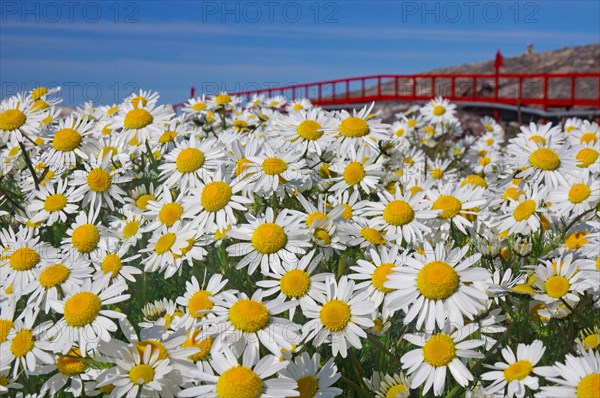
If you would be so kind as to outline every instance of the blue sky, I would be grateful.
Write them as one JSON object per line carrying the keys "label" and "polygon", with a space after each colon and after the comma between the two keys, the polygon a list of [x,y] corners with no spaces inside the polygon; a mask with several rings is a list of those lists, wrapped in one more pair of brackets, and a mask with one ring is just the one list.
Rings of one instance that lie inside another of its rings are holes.
{"label": "blue sky", "polygon": [[600,42],[600,2],[596,1],[370,1],[256,1],[234,2],[212,1],[6,1],[0,2],[0,98],[41,85],[62,85],[64,104],[77,104],[89,99],[102,104],[118,102],[135,88],[159,90],[162,102],[178,102],[188,97],[190,85],[208,93],[357,76],[384,73],[412,73],[439,67],[492,59],[498,48],[507,56],[521,54],[529,42],[533,43],[536,51]]}

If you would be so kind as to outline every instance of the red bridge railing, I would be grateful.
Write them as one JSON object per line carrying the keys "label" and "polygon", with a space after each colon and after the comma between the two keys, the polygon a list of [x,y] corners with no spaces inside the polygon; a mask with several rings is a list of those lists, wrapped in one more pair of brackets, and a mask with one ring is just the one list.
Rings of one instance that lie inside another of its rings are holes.
{"label": "red bridge railing", "polygon": [[600,73],[539,73],[525,74],[502,73],[498,74],[453,74],[381,75],[367,76],[333,80],[271,88],[243,91],[229,94],[245,97],[249,101],[253,95],[264,95],[270,97],[281,94],[288,99],[307,98],[316,105],[325,106],[339,105],[377,101],[427,101],[437,96],[442,96],[452,101],[466,103],[494,103],[519,106],[529,106],[540,107],[545,111],[549,108],[569,108],[580,107],[600,109]]}

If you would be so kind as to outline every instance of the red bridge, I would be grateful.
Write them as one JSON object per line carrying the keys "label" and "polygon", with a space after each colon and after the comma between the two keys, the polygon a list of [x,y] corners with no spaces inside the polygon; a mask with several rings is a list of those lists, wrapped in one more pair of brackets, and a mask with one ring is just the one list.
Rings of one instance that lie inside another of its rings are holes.
{"label": "red bridge", "polygon": [[229,94],[244,97],[247,101],[257,94],[267,97],[282,95],[288,99],[307,98],[314,104],[325,107],[339,107],[375,101],[425,102],[437,96],[441,96],[461,105],[499,109],[517,109],[528,108],[539,115],[549,114],[549,110],[554,110],[556,114],[600,114],[600,73],[533,73],[529,74],[499,73],[497,74],[451,74],[379,75],[358,77],[237,92]]}

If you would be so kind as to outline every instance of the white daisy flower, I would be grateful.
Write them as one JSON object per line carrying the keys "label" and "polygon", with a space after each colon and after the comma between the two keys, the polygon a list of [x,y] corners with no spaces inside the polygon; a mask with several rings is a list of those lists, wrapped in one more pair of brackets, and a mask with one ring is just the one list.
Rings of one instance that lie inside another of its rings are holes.
{"label": "white daisy flower", "polygon": [[110,385],[115,386],[111,393],[112,397],[129,397],[142,396],[163,397],[168,398],[175,397],[180,390],[179,384],[184,384],[179,372],[175,372],[168,358],[161,359],[161,350],[149,344],[142,350],[136,349],[130,349],[126,347],[114,348],[114,344],[104,346],[108,353],[107,358],[116,365],[100,374],[97,379],[99,387]]}
{"label": "white daisy flower", "polygon": [[26,310],[22,314],[15,322],[13,327],[8,334],[6,341],[0,344],[0,356],[2,359],[3,366],[13,366],[12,377],[16,378],[21,367],[28,377],[35,372],[38,364],[52,363],[52,356],[46,352],[50,350],[50,345],[42,338],[52,325],[52,321],[48,321],[35,325],[38,310]]}
{"label": "white daisy flower", "polygon": [[383,162],[382,158],[376,159],[376,156],[362,156],[362,150],[358,153],[350,151],[349,160],[343,160],[341,159],[330,167],[330,171],[334,173],[334,177],[330,179],[333,184],[328,190],[339,196],[346,190],[356,191],[361,190],[367,195],[376,190],[377,185],[382,175]]}
{"label": "white daisy flower", "polygon": [[422,108],[421,109],[421,113],[425,119],[432,123],[449,123],[455,120],[456,104],[451,104],[448,100],[441,97],[437,97],[433,99]]}
{"label": "white daisy flower", "polygon": [[152,102],[150,102],[145,105],[140,101],[135,106],[131,103],[125,103],[119,107],[119,111],[114,117],[114,123],[115,127],[123,129],[122,135],[124,142],[131,142],[132,140],[136,143],[141,144],[145,143],[153,134],[158,134],[161,128],[160,126],[167,122],[172,118],[173,114],[172,108],[163,105],[159,106]]}
{"label": "white daisy flower", "polygon": [[[272,279],[256,282],[257,286],[264,288],[263,296],[266,297],[279,293],[279,297],[283,297],[292,301],[298,301],[302,309],[316,305],[315,300],[322,301],[321,297],[324,291],[324,281],[332,274],[328,273],[321,273],[312,275],[322,258],[319,254],[315,255],[316,251],[312,250],[296,262],[292,263],[283,262],[273,273],[268,273],[264,275]],[[289,309],[291,319],[294,317],[296,306]]]}
{"label": "white daisy flower", "polygon": [[48,378],[41,388],[40,393],[43,397],[49,391],[50,396],[54,396],[60,391],[73,394],[73,396],[80,396],[82,393],[84,381],[93,376],[89,373],[94,373],[88,362],[89,358],[83,358],[79,349],[75,347],[70,350],[67,354],[54,356],[54,363],[46,365],[38,366],[38,370],[39,374],[48,375],[56,371],[54,375]]}
{"label": "white daisy flower", "polygon": [[483,197],[484,189],[478,187],[474,189],[466,187],[461,187],[456,184],[451,183],[443,186],[436,190],[431,190],[426,194],[431,204],[431,209],[439,211],[437,223],[442,231],[448,233],[452,224],[467,236],[467,228],[473,228],[472,221],[477,217],[478,213],[487,201]]}
{"label": "white daisy flower", "polygon": [[444,390],[448,369],[456,382],[465,388],[473,380],[473,376],[465,365],[462,359],[477,358],[483,358],[484,355],[471,349],[484,345],[484,340],[466,339],[478,330],[477,325],[472,324],[461,327],[453,331],[451,324],[446,324],[440,333],[422,333],[405,335],[404,339],[421,348],[410,351],[403,355],[401,359],[403,366],[412,377],[411,388],[416,388],[423,386],[422,393],[426,395],[433,385],[433,392],[435,396],[441,396]]}
{"label": "white daisy flower", "polygon": [[59,300],[59,295],[62,297],[64,293],[60,292],[68,292],[82,285],[83,281],[92,276],[94,269],[90,266],[88,262],[80,258],[78,259],[73,258],[66,253],[63,253],[51,263],[36,267],[37,275],[25,289],[24,294],[28,296],[28,303],[37,307],[42,308],[45,313],[49,313],[51,300]]}
{"label": "white daisy flower", "polygon": [[308,353],[304,352],[288,364],[288,366],[280,371],[280,375],[297,381],[298,387],[295,389],[300,393],[300,397],[307,397],[332,398],[342,394],[342,390],[332,386],[341,376],[334,362],[334,358],[330,358],[322,367],[320,354],[316,353],[311,358]]}
{"label": "white daisy flower", "polygon": [[50,306],[56,313],[64,315],[49,331],[47,340],[52,342],[55,351],[65,354],[78,342],[82,356],[88,356],[88,350],[96,348],[100,341],[110,341],[111,337],[110,332],[117,331],[117,325],[108,318],[119,319],[127,316],[123,313],[102,308],[104,306],[125,301],[129,298],[130,294],[121,294],[128,288],[124,281],[116,282],[107,287],[108,275],[103,278],[93,282],[89,279],[84,280],[82,285],[74,287],[62,300],[50,300]]}
{"label": "white daisy flower", "polygon": [[79,203],[84,196],[80,193],[75,193],[75,187],[68,187],[65,180],[59,179],[56,185],[50,183],[43,186],[39,185],[39,190],[33,191],[33,198],[30,202],[28,208],[32,213],[36,213],[32,219],[32,222],[36,222],[45,221],[45,224],[49,226],[60,220],[62,222],[66,222],[68,215],[76,213],[79,209]]}
{"label": "white daisy flower", "polygon": [[208,175],[212,175],[221,164],[225,157],[225,153],[214,139],[206,139],[199,142],[197,138],[192,135],[189,140],[177,142],[175,148],[165,156],[164,163],[159,166],[161,180],[164,179],[163,186],[170,187],[176,184],[183,193],[189,188],[197,188],[201,182],[206,180]]}
{"label": "white daisy flower", "polygon": [[469,249],[468,245],[462,248],[455,248],[449,251],[445,249],[442,243],[437,243],[435,249],[426,241],[424,247],[424,254],[407,258],[405,267],[398,268],[396,272],[390,275],[384,287],[396,290],[389,294],[389,311],[395,311],[401,308],[405,310],[404,324],[408,324],[416,319],[416,326],[419,330],[423,324],[428,331],[433,331],[436,323],[440,329],[445,325],[446,321],[459,326],[464,325],[464,317],[473,320],[475,315],[484,308],[488,297],[484,290],[480,290],[473,282],[484,281],[491,275],[486,269],[475,266],[482,255],[476,254],[464,258]]}
{"label": "white daisy flower", "polygon": [[402,373],[396,373],[391,375],[381,372],[375,371],[370,379],[364,377],[363,379],[368,388],[375,394],[375,398],[408,398],[410,394],[410,387],[411,383],[409,378]]}
{"label": "white daisy flower", "polygon": [[568,219],[572,216],[578,216],[597,206],[600,199],[600,182],[594,179],[590,174],[577,179],[570,179],[569,183],[557,190],[553,190],[548,193],[548,201],[552,204],[550,210],[559,217]]}
{"label": "white daisy flower", "polygon": [[184,397],[212,398],[217,396],[221,398],[260,398],[283,397],[297,397],[301,394],[296,390],[298,386],[295,380],[281,376],[275,378],[271,377],[288,366],[288,361],[281,361],[272,354],[259,359],[257,352],[246,351],[240,360],[230,349],[224,348],[222,352],[215,352],[210,361],[211,366],[203,369],[199,375],[199,379],[203,384],[184,389],[178,396]]}
{"label": "white daisy flower", "polygon": [[75,170],[73,174],[73,185],[80,186],[73,192],[77,195],[84,195],[82,205],[86,207],[89,203],[91,209],[100,208],[106,204],[110,210],[114,210],[114,200],[121,203],[125,202],[123,197],[127,194],[116,184],[121,184],[130,180],[129,177],[124,176],[125,169],[115,167],[110,157],[96,158],[92,155],[84,165],[85,170]]}
{"label": "white daisy flower", "polygon": [[73,115],[59,121],[57,125],[50,130],[51,137],[48,138],[48,142],[42,155],[42,159],[46,164],[51,165],[62,170],[68,169],[76,165],[78,159],[86,160],[91,153],[97,151],[97,144],[93,137],[93,130],[94,122],[82,117],[76,119]]}
{"label": "white daisy flower", "polygon": [[36,111],[32,108],[33,102],[31,97],[24,97],[18,94],[9,98],[0,103],[0,142],[17,141],[21,141],[25,138],[33,143],[40,132],[39,127],[40,122],[45,116],[44,112]]}
{"label": "white daisy flower", "polygon": [[370,202],[364,214],[367,217],[371,217],[370,222],[374,226],[384,228],[391,233],[397,236],[396,243],[400,245],[404,240],[409,244],[416,241],[422,241],[424,234],[428,234],[431,230],[428,226],[423,223],[426,220],[430,220],[443,213],[439,210],[429,210],[425,197],[425,193],[421,192],[414,194],[407,192],[403,194],[397,186],[393,195],[383,189],[377,193],[380,200],[376,202]]}
{"label": "white daisy flower", "polygon": [[[388,251],[385,247],[381,247],[377,250],[371,248],[369,252],[371,259],[370,261],[362,260],[357,260],[357,265],[350,267],[355,273],[349,275],[348,277],[359,282],[356,286],[356,290],[366,290],[369,294],[369,298],[378,308],[384,300],[386,296],[395,290],[385,287],[385,284],[398,267],[403,266],[407,260],[407,252],[399,253],[400,247],[394,246]],[[383,317],[387,318],[388,315],[384,308]]]}
{"label": "white daisy flower", "polygon": [[579,296],[589,287],[593,287],[597,281],[587,279],[585,273],[580,272],[581,268],[578,260],[573,259],[573,253],[568,253],[548,260],[541,260],[541,264],[535,265],[535,280],[534,287],[538,293],[534,297],[535,299],[543,302],[549,304],[563,299],[569,302],[579,302]]}
{"label": "white daisy flower", "polygon": [[485,388],[488,393],[495,394],[501,393],[508,398],[516,397],[521,398],[525,396],[526,392],[526,386],[529,391],[533,392],[537,391],[539,387],[538,378],[531,375],[537,373],[535,366],[541,359],[546,349],[541,341],[536,340],[531,344],[518,344],[516,355],[510,347],[503,348],[501,352],[503,357],[506,362],[496,362],[493,366],[489,365],[484,365],[488,368],[494,370],[482,374],[480,379],[494,382]]}
{"label": "white daisy flower", "polygon": [[567,353],[564,363],[557,363],[550,367],[546,367],[540,368],[539,374],[543,376],[550,382],[555,383],[555,385],[541,387],[541,391],[535,395],[540,398],[594,397],[598,396],[598,387],[600,383],[600,351],[589,350],[580,356],[574,356]]}
{"label": "white daisy flower", "polygon": [[248,265],[248,273],[252,274],[260,264],[261,270],[265,274],[272,270],[280,269],[282,262],[294,262],[297,255],[304,255],[306,247],[310,246],[306,230],[301,225],[296,216],[292,216],[287,209],[282,210],[276,218],[272,208],[267,208],[264,216],[255,217],[247,215],[248,224],[239,225],[232,228],[227,235],[232,238],[247,241],[247,242],[234,244],[227,247],[227,253],[235,257],[244,256],[238,263],[236,268],[240,269]]}
{"label": "white daisy flower", "polygon": [[186,291],[183,297],[177,298],[176,303],[186,308],[186,314],[182,319],[182,323],[188,329],[198,326],[198,323],[210,313],[215,304],[215,300],[221,291],[227,285],[228,279],[223,280],[222,274],[213,274],[205,287],[200,285],[196,277],[192,276],[191,280],[186,283]]}
{"label": "white daisy flower", "polygon": [[209,233],[213,233],[217,230],[226,228],[237,223],[235,212],[246,212],[248,204],[252,203],[252,200],[242,193],[246,184],[246,180],[237,178],[233,180],[227,176],[223,176],[221,167],[214,174],[206,177],[203,182],[199,182],[192,197],[191,195],[183,200],[187,205],[189,215],[184,215],[184,217],[192,218],[192,223],[198,226],[198,229]]}
{"label": "white daisy flower", "polygon": [[344,359],[347,355],[348,344],[356,348],[362,348],[360,338],[366,338],[368,334],[362,329],[371,328],[374,324],[370,315],[376,310],[373,302],[368,300],[368,291],[356,292],[354,281],[350,281],[343,275],[338,283],[333,277],[328,278],[326,282],[324,299],[319,306],[304,309],[303,314],[310,319],[303,327],[303,334],[307,341],[312,340],[315,348],[327,341],[331,345],[333,356],[341,355]]}
{"label": "white daisy flower", "polygon": [[160,194],[157,199],[148,199],[143,216],[148,220],[142,232],[149,232],[160,228],[171,227],[178,222],[182,222],[184,213],[187,209],[183,206],[188,204],[183,201],[184,195],[180,194],[174,200],[172,191],[170,191],[168,187],[163,185]]}
{"label": "white daisy flower", "polygon": [[517,199],[513,199],[512,194],[508,195],[509,205],[503,210],[504,214],[499,217],[496,228],[502,232],[507,231],[508,234],[520,234],[527,235],[540,229],[543,214],[545,210],[541,205],[542,199],[546,193],[546,189],[537,185],[526,185],[525,190],[520,193],[517,191]]}
{"label": "white daisy flower", "polygon": [[112,239],[107,236],[103,226],[97,224],[97,220],[100,209],[99,207],[95,210],[91,209],[88,213],[81,211],[77,216],[74,222],[66,232],[66,237],[62,240],[63,250],[74,253],[75,258],[83,258],[85,259],[96,258],[100,249],[100,242],[101,238],[108,239]]}
{"label": "white daisy flower", "polygon": [[290,350],[292,345],[300,343],[300,333],[301,327],[291,321],[275,316],[297,305],[297,302],[291,301],[286,302],[284,297],[280,296],[270,301],[263,301],[263,290],[257,289],[250,298],[243,293],[222,292],[211,311],[216,315],[203,320],[203,328],[207,333],[218,332],[217,341],[227,344],[233,344],[238,343],[245,347],[245,351],[253,351],[258,354],[261,345],[275,355],[279,355],[282,348]]}
{"label": "white daisy flower", "polygon": [[296,112],[292,112],[276,121],[276,128],[273,132],[273,138],[282,140],[282,145],[292,145],[297,146],[301,149],[302,153],[313,152],[320,156],[331,144],[333,140],[332,133],[336,131],[337,122],[325,111],[316,108],[312,108],[308,110],[300,110]]}
{"label": "white daisy flower", "polygon": [[[160,272],[165,271],[165,278],[170,277],[181,270],[182,261],[177,260],[185,255],[190,249],[194,248],[196,232],[190,229],[188,225],[184,225],[178,221],[170,227],[163,226],[154,232],[148,243],[146,248],[139,251],[142,253],[151,253],[140,262],[144,265],[145,272]],[[206,253],[202,248],[200,256]]]}
{"label": "white daisy flower", "polygon": [[268,198],[276,192],[281,192],[277,189],[281,186],[287,187],[303,180],[306,174],[306,161],[302,159],[303,153],[296,149],[275,151],[268,145],[264,145],[263,152],[260,156],[246,156],[246,159],[250,162],[246,172],[255,190],[261,193]]}
{"label": "white daisy flower", "polygon": [[372,116],[372,111],[374,102],[358,111],[354,109],[351,114],[345,110],[340,110],[336,116],[338,122],[337,131],[335,135],[336,140],[332,144],[331,148],[335,149],[338,153],[344,154],[353,149],[355,150],[364,145],[369,148],[371,154],[375,154],[379,152],[378,141],[387,141],[390,137],[388,131],[389,125],[381,122],[380,118]]}
{"label": "white daisy flower", "polygon": [[547,145],[529,141],[520,145],[513,145],[511,152],[514,168],[521,170],[517,175],[518,178],[523,178],[532,183],[541,183],[542,181],[548,186],[554,188],[558,188],[561,184],[568,185],[567,177],[576,173],[577,170],[572,149],[567,145],[560,145],[549,142]]}
{"label": "white daisy flower", "polygon": [[17,297],[21,297],[25,290],[37,276],[37,267],[50,263],[58,257],[58,250],[42,240],[40,236],[34,236],[34,230],[27,228],[21,228],[15,233],[10,227],[6,230],[0,231],[0,270],[1,268],[0,277],[1,286],[6,287],[11,286],[13,294]]}
{"label": "white daisy flower", "polygon": [[142,274],[142,270],[134,266],[127,264],[139,258],[140,254],[128,256],[129,246],[113,244],[106,240],[100,242],[100,250],[95,258],[91,259],[96,270],[94,279],[99,279],[104,277],[105,275],[110,274],[110,282],[113,283],[119,280],[125,279],[130,282],[136,282],[136,275]]}

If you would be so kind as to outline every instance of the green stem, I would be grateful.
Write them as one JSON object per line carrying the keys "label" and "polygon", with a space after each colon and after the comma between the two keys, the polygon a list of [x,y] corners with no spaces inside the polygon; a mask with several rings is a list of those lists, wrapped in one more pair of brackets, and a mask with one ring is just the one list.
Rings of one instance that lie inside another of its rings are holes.
{"label": "green stem", "polygon": [[569,304],[568,303],[565,299],[561,297],[560,300],[567,308],[568,309],[581,320],[583,320],[588,326],[592,326],[595,324]]}
{"label": "green stem", "polygon": [[394,354],[387,349],[383,344],[372,335],[368,335],[368,340],[372,343],[382,352],[391,359],[398,362],[399,363],[401,363],[400,358],[399,358]]}
{"label": "green stem", "polygon": [[38,177],[35,171],[32,163],[28,153],[22,142],[19,141],[19,145],[24,158],[27,165],[32,175],[36,189],[36,190],[39,189],[39,182]]}

